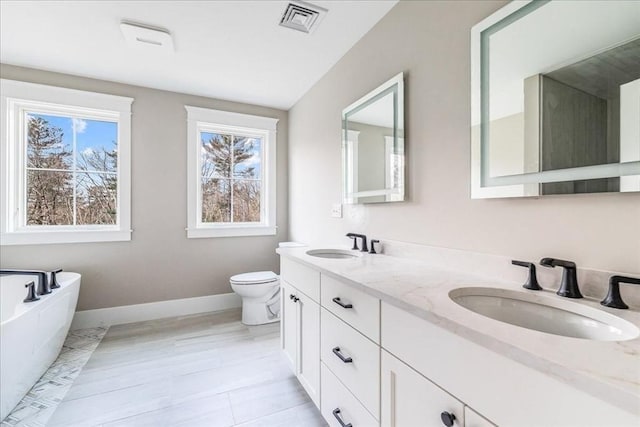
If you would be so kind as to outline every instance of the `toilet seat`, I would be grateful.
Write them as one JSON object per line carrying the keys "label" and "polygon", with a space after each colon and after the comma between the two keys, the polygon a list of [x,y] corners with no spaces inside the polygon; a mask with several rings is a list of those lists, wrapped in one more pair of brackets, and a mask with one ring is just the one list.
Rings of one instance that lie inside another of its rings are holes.
{"label": "toilet seat", "polygon": [[258,272],[253,272],[240,274],[230,277],[230,283],[238,285],[252,285],[270,283],[278,281],[278,276],[274,272],[270,271],[260,271]]}

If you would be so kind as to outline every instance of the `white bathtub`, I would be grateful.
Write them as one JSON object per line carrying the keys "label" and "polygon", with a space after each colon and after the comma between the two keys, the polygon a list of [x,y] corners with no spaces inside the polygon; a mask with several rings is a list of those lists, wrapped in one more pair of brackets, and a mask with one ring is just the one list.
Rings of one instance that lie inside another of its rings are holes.
{"label": "white bathtub", "polygon": [[70,326],[75,311],[81,279],[80,274],[67,272],[57,274],[60,288],[47,295],[41,295],[39,301],[24,303],[23,299],[28,295],[25,283],[34,280],[38,286],[38,276],[14,275],[0,276],[0,314],[1,318],[0,329],[0,420],[3,420],[42,375],[58,356]]}

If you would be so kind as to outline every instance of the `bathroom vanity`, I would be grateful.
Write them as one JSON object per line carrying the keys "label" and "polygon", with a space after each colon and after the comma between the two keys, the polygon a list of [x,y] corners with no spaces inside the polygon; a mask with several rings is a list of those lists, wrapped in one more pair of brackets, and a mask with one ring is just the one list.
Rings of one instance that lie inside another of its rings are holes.
{"label": "bathroom vanity", "polygon": [[453,270],[439,269],[420,260],[381,255],[363,255],[339,259],[307,255],[308,248],[281,248],[282,316],[282,345],[300,382],[331,426],[493,426],[570,426],[637,425],[640,420],[640,381],[638,328],[640,315],[637,311],[601,308],[596,300],[566,301],[573,310],[596,310],[604,316],[619,318],[631,331],[624,341],[590,339],[561,336],[524,328],[491,319],[464,308],[451,298],[461,289],[492,289],[496,292],[517,293],[544,304],[558,300],[564,306],[565,300],[551,291],[528,291],[521,288],[521,283]]}

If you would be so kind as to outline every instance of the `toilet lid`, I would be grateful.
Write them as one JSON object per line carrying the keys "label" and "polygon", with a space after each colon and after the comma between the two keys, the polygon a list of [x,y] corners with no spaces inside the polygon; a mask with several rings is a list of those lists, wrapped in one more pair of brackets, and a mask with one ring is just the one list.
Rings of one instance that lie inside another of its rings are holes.
{"label": "toilet lid", "polygon": [[258,272],[254,272],[246,273],[235,275],[230,278],[230,281],[236,284],[255,284],[272,282],[277,280],[278,276],[274,272],[270,271],[260,271]]}

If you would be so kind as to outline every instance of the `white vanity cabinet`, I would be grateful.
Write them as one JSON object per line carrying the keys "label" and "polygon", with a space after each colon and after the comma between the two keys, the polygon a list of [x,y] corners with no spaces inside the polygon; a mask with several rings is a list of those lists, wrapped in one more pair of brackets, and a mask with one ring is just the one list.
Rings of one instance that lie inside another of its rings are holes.
{"label": "white vanity cabinet", "polygon": [[[295,264],[285,267],[284,258],[281,268],[282,311],[281,320],[281,347],[291,363],[292,368],[298,379],[316,405],[320,406],[320,306],[318,301],[319,297],[319,272],[301,265]],[[302,289],[311,294],[315,295],[315,299],[306,293]]]}
{"label": "white vanity cabinet", "polygon": [[465,425],[465,418],[464,405],[459,401],[410,367],[386,351],[382,350],[381,363],[381,427],[390,427],[441,426],[447,425],[442,420],[443,413],[452,421],[451,426],[461,427]]}
{"label": "white vanity cabinet", "polygon": [[473,410],[469,407],[465,405],[464,412],[465,427],[496,427],[496,425],[492,423]]}
{"label": "white vanity cabinet", "polygon": [[346,425],[369,427],[379,426],[380,396],[380,348],[379,344],[380,322],[380,300],[329,276],[321,273],[321,332],[322,390],[321,411],[329,425],[339,427]]}
{"label": "white vanity cabinet", "polygon": [[[472,414],[466,426],[502,426],[581,426],[637,426],[637,417],[598,399],[572,386],[496,352],[486,348],[399,308],[383,302],[381,308],[381,343],[383,348],[448,393],[481,413],[480,417],[474,417],[470,408],[465,413]],[[383,414],[389,410],[384,407],[389,405],[385,400],[383,381]],[[407,407],[396,411],[411,409]]]}

